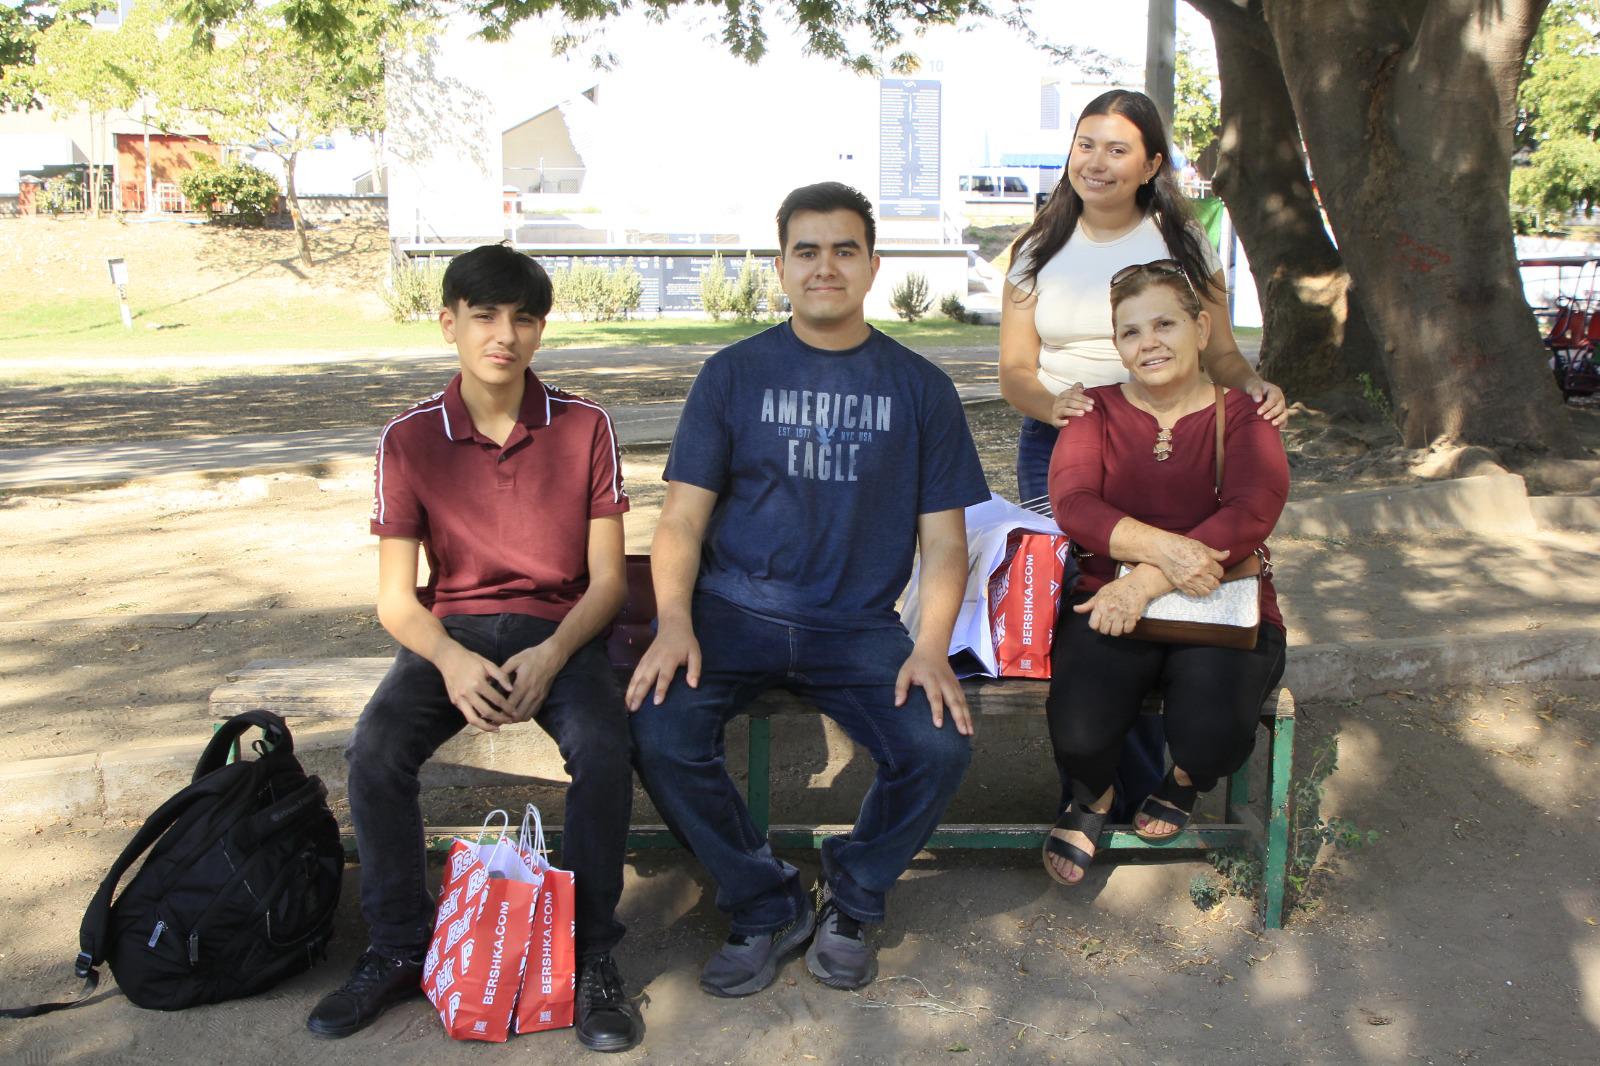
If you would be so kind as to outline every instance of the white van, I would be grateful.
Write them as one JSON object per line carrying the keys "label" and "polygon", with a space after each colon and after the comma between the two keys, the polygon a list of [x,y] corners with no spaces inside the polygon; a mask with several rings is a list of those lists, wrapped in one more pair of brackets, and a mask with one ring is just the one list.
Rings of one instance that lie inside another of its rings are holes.
{"label": "white van", "polygon": [[958,188],[964,199],[971,201],[994,200],[1014,200],[1031,203],[1033,192],[1025,175],[1018,173],[1003,173],[995,171],[983,171],[959,175]]}

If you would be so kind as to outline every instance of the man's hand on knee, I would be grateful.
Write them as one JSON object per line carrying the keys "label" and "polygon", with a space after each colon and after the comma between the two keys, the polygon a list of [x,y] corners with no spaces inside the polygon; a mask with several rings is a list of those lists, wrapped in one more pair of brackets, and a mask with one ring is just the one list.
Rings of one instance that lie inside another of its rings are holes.
{"label": "man's hand on knee", "polygon": [[512,681],[500,667],[453,641],[439,655],[435,663],[441,674],[450,700],[470,725],[488,732],[497,732],[501,725],[515,723],[507,694],[513,687]]}
{"label": "man's hand on knee", "polygon": [[654,640],[641,659],[633,674],[626,691],[625,700],[630,713],[642,708],[645,697],[653,690],[653,704],[660,706],[680,666],[685,669],[685,680],[690,687],[698,687],[701,669],[701,650],[691,626],[662,623]]}
{"label": "man's hand on knee", "polygon": [[901,667],[896,681],[895,702],[896,707],[905,705],[911,685],[922,686],[931,707],[932,719],[936,727],[942,728],[947,708],[958,733],[970,737],[974,732],[968,707],[960,683],[949,666],[948,658],[942,651],[930,650],[919,644]]}

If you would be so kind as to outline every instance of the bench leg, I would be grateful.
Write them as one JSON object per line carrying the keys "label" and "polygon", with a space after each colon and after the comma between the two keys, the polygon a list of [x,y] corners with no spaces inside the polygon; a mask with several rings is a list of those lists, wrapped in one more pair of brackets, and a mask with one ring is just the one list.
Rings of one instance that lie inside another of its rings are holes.
{"label": "bench leg", "polygon": [[766,717],[752,717],[748,718],[748,748],[746,802],[751,818],[757,830],[764,838],[767,834],[770,821],[770,720]]}
{"label": "bench leg", "polygon": [[1264,927],[1274,929],[1282,927],[1286,877],[1289,858],[1289,806],[1290,784],[1292,776],[1295,720],[1291,717],[1277,719],[1274,726],[1269,770],[1268,819],[1264,860],[1265,906]]}

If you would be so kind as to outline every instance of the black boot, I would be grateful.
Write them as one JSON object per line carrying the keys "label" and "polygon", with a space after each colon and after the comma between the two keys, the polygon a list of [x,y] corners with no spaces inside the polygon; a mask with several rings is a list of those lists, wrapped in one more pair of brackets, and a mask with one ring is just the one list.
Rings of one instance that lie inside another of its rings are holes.
{"label": "black boot", "polygon": [[348,1036],[369,1025],[391,1006],[421,993],[421,963],[389,958],[369,948],[361,957],[343,985],[320,1000],[307,1019],[307,1028],[315,1035],[335,1038]]}
{"label": "black boot", "polygon": [[575,1016],[575,1034],[579,1043],[592,1050],[603,1052],[623,1052],[637,1045],[642,1038],[643,1025],[633,1005],[627,1000],[620,975],[609,953],[602,953],[581,959],[576,993]]}

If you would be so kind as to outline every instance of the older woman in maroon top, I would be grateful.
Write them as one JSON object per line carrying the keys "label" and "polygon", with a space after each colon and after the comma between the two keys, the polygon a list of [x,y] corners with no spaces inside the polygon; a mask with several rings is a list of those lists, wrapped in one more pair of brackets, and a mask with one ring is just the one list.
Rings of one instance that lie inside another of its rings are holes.
{"label": "older woman in maroon top", "polygon": [[[1112,781],[1122,742],[1148,691],[1162,693],[1167,744],[1175,765],[1135,818],[1136,831],[1148,840],[1168,839],[1184,827],[1198,795],[1241,767],[1251,751],[1259,705],[1283,672],[1285,637],[1269,575],[1264,577],[1260,631],[1254,650],[1144,641],[1128,635],[1151,599],[1173,590],[1202,596],[1216,589],[1225,570],[1262,548],[1286,501],[1289,469],[1278,431],[1243,391],[1226,390],[1223,479],[1219,493],[1214,481],[1216,389],[1201,371],[1200,357],[1212,324],[1177,262],[1164,260],[1125,269],[1113,277],[1111,296],[1115,344],[1132,380],[1087,391],[1097,401],[1089,413],[1068,423],[1054,451],[1048,485],[1056,519],[1087,557],[1080,559],[1082,577],[1055,634],[1048,718],[1056,758],[1074,781],[1074,800],[1046,842],[1044,860],[1049,874],[1064,885],[1081,882],[1113,799]],[[1133,568],[1117,578],[1118,561]]]}

